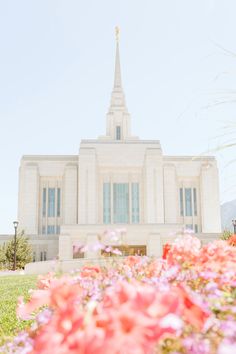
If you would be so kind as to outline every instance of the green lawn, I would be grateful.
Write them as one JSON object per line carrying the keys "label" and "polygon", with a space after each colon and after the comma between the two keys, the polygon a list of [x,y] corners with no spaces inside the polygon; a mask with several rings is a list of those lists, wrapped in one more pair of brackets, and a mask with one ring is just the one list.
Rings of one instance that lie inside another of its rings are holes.
{"label": "green lawn", "polygon": [[19,296],[24,296],[25,300],[29,298],[28,291],[30,289],[35,288],[37,276],[19,275],[15,276],[1,276],[0,279],[0,346],[7,338],[12,336],[20,330],[30,325],[30,321],[21,321],[17,320],[16,315],[16,308],[17,300]]}

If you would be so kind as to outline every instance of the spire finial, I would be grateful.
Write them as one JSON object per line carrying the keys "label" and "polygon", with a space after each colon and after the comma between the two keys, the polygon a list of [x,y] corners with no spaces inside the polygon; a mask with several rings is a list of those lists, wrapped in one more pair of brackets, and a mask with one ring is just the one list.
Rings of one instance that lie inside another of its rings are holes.
{"label": "spire finial", "polygon": [[116,26],[115,29],[116,41],[119,42],[119,40],[120,30],[118,26]]}

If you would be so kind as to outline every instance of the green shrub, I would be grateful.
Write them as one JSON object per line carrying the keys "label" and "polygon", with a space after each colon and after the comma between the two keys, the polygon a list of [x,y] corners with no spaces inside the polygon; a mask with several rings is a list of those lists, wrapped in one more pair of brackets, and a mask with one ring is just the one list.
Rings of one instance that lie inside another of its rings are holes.
{"label": "green shrub", "polygon": [[7,268],[6,267],[7,260],[6,255],[6,245],[5,243],[2,245],[0,245],[0,270],[3,269]]}
{"label": "green shrub", "polygon": [[220,239],[224,240],[228,240],[232,235],[232,232],[231,231],[226,229],[226,231],[225,229],[221,235]]}
{"label": "green shrub", "polygon": [[[20,269],[24,268],[25,264],[30,263],[32,260],[32,248],[28,240],[24,235],[24,233],[19,234],[21,235],[17,235],[16,240],[16,269]],[[8,269],[13,269],[14,267],[14,249],[15,245],[14,238],[8,242],[7,243],[5,247],[6,247],[6,254],[5,252],[6,258],[6,264]]]}

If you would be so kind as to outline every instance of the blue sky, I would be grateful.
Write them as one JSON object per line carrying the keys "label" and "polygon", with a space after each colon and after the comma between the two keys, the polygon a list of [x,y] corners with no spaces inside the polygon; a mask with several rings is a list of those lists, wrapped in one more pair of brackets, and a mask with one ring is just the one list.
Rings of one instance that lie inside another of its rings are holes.
{"label": "blue sky", "polygon": [[[124,0],[50,1],[0,0],[0,167],[0,233],[13,233],[12,221],[17,217],[18,172],[21,156],[25,154],[77,154],[81,138],[95,138],[105,132],[105,119],[113,82],[115,46],[114,26],[119,25],[121,30],[120,48],[123,84],[128,108],[131,114],[133,134],[145,139],[160,139],[164,155],[198,155],[214,149],[236,138],[236,46],[235,42],[236,24],[236,0]],[[236,156],[236,148],[230,148],[215,152],[219,166],[221,203],[236,198],[236,164],[229,163]]]}

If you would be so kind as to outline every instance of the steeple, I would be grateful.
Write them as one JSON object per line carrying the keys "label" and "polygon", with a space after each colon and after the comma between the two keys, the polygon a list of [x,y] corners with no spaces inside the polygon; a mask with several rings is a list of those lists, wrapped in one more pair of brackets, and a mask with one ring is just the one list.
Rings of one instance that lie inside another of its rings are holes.
{"label": "steeple", "polygon": [[137,137],[132,137],[130,131],[130,116],[126,106],[125,97],[122,86],[121,73],[120,59],[119,48],[119,32],[120,32],[118,27],[115,28],[116,38],[116,46],[115,65],[114,84],[111,96],[110,104],[107,115],[106,136],[102,137],[102,139],[119,141],[132,140],[137,139]]}
{"label": "steeple", "polygon": [[116,47],[115,64],[115,68],[114,83],[113,90],[111,96],[111,100],[110,105],[109,112],[118,111],[116,110],[128,112],[127,111],[125,100],[125,96],[122,88],[121,71],[120,61],[119,46],[119,34],[120,32],[118,27],[115,28],[116,38]]}

